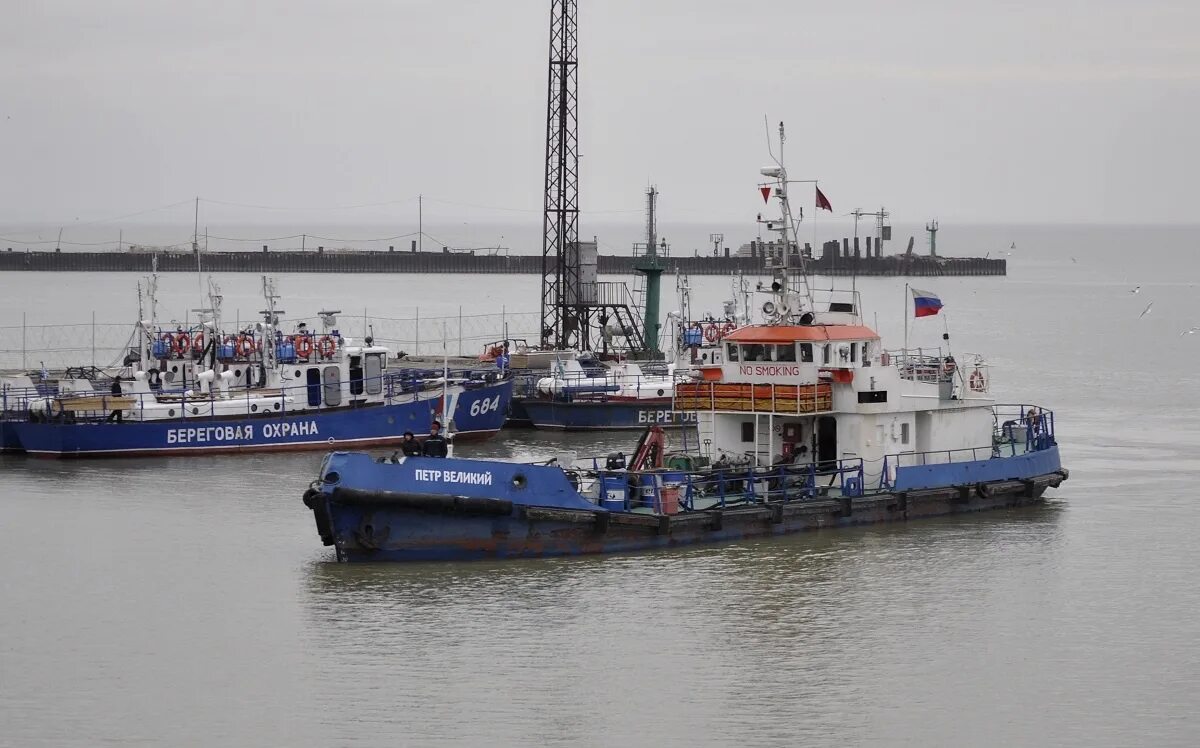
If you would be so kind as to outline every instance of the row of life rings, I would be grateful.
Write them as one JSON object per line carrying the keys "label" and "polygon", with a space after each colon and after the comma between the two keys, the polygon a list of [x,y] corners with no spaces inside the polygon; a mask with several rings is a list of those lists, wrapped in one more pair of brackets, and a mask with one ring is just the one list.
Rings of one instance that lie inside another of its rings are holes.
{"label": "row of life rings", "polygon": [[321,358],[327,359],[333,356],[337,348],[337,341],[328,334],[315,339],[310,335],[296,335],[293,339],[297,356],[303,359],[309,358],[315,350]]}
{"label": "row of life rings", "polygon": [[[197,331],[194,336],[186,332],[164,333],[160,338],[169,345],[172,355],[183,358],[189,354],[199,355],[204,351],[206,343],[204,331]],[[309,335],[297,335],[293,339],[297,355],[301,358],[309,358],[314,350],[324,359],[332,358],[337,349],[337,340],[327,335],[315,339]],[[251,335],[241,334],[236,337],[229,335],[222,340],[224,344],[233,346],[237,356],[243,358],[248,358],[262,350],[262,344]]]}
{"label": "row of life rings", "polygon": [[732,321],[724,322],[694,323],[693,329],[699,328],[702,332],[704,340],[711,344],[715,344],[731,332],[735,330],[738,326]]}
{"label": "row of life rings", "polygon": [[191,353],[200,354],[205,348],[205,337],[203,331],[198,331],[193,338],[188,332],[164,333],[161,338],[169,345],[171,353],[176,356],[182,357]]}

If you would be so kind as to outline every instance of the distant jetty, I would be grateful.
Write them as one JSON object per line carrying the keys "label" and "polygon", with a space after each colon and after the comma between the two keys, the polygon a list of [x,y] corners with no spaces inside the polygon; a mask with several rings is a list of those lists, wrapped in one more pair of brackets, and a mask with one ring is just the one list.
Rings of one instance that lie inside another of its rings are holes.
{"label": "distant jetty", "polygon": [[[38,251],[8,248],[0,253],[0,271],[150,272],[154,257],[159,272],[195,272],[199,263],[205,272],[302,273],[541,274],[542,255],[484,254],[475,252],[402,250],[374,251],[335,249],[271,251],[265,244],[260,251],[220,251],[132,249],[125,251],[80,252]],[[908,253],[883,256],[878,242],[866,241],[865,249],[849,240],[826,242],[819,256],[814,257],[810,245],[784,252],[781,247],[757,241],[750,242],[748,254],[672,256],[663,260],[668,272],[678,271],[691,275],[759,274],[767,265],[798,264],[803,251],[810,272],[817,275],[908,276],[1004,276],[1007,269],[1005,259],[944,257],[912,254],[911,245]],[[635,256],[599,255],[597,273],[608,275],[633,275]]]}

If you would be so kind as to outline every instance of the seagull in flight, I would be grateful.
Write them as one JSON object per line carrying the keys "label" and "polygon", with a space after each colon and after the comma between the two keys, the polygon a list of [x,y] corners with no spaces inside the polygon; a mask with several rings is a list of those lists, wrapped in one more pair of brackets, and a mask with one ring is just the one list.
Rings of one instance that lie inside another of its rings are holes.
{"label": "seagull in flight", "polygon": [[1141,289],[1140,285],[1137,286],[1131,290],[1131,294],[1135,294],[1135,295],[1139,293]]}
{"label": "seagull in flight", "polygon": [[1077,263],[1077,259],[1074,257],[1071,258],[1072,263]]}
{"label": "seagull in flight", "polygon": [[1145,308],[1139,316],[1139,320],[1140,319],[1150,313],[1154,302],[1152,300]]}
{"label": "seagull in flight", "polygon": [[1180,337],[1187,335],[1195,334],[1196,332],[1200,331],[1200,327],[1193,327],[1180,333]]}

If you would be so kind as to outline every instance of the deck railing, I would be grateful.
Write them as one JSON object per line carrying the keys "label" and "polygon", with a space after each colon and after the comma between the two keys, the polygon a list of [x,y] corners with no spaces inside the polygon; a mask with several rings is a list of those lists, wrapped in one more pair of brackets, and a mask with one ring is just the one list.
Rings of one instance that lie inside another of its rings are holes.
{"label": "deck railing", "polygon": [[1057,445],[1054,435],[1054,413],[1050,410],[1027,404],[1003,404],[993,406],[995,424],[992,445],[969,448],[896,453],[885,456],[879,486],[883,490],[893,483],[896,469],[906,467],[945,464],[957,462],[980,461],[1003,457],[1010,457],[1044,450]]}
{"label": "deck railing", "polygon": [[[796,502],[838,497],[858,497],[864,494],[864,465],[862,459],[845,459],[805,465],[781,465],[766,467],[731,465],[727,467],[716,466],[706,471],[686,471],[658,470],[645,472],[595,469],[583,472],[584,477],[596,479],[602,506],[606,487],[614,481],[625,487],[622,510],[648,510],[655,513],[675,513],[676,508],[683,511],[698,511],[779,502]],[[608,504],[609,509],[619,508]]]}
{"label": "deck railing", "polygon": [[[145,419],[156,421],[211,419],[243,415],[242,408],[235,410],[230,405],[244,405],[244,415],[251,417],[267,414],[278,415],[419,401],[422,393],[440,395],[441,384],[427,384],[403,371],[387,371],[378,376],[349,380],[354,388],[348,394],[341,389],[344,379],[337,382],[341,399],[338,405],[328,405],[325,399],[326,381],[265,388],[230,387],[226,393],[216,386],[207,394],[188,389],[160,389],[145,393],[123,393],[87,392],[48,396],[37,389],[5,387],[0,390],[0,420],[36,419],[54,422],[66,420],[77,423],[91,423],[120,420],[143,421],[136,415],[146,405],[169,405],[167,418]],[[476,381],[466,377],[469,372],[451,371],[451,378],[469,386]],[[48,403],[49,412],[33,412],[29,409],[40,402]],[[371,382],[378,382],[380,391],[370,395]]]}

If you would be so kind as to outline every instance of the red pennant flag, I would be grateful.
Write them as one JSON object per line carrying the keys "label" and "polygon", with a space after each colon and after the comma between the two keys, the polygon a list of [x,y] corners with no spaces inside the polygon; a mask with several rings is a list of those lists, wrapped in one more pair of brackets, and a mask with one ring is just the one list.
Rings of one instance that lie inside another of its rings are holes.
{"label": "red pennant flag", "polygon": [[772,189],[768,186],[763,186],[759,188],[764,200],[764,203],[769,202],[769,196]]}
{"label": "red pennant flag", "polygon": [[816,209],[823,209],[832,212],[832,207],[830,202],[817,186],[816,189]]}

